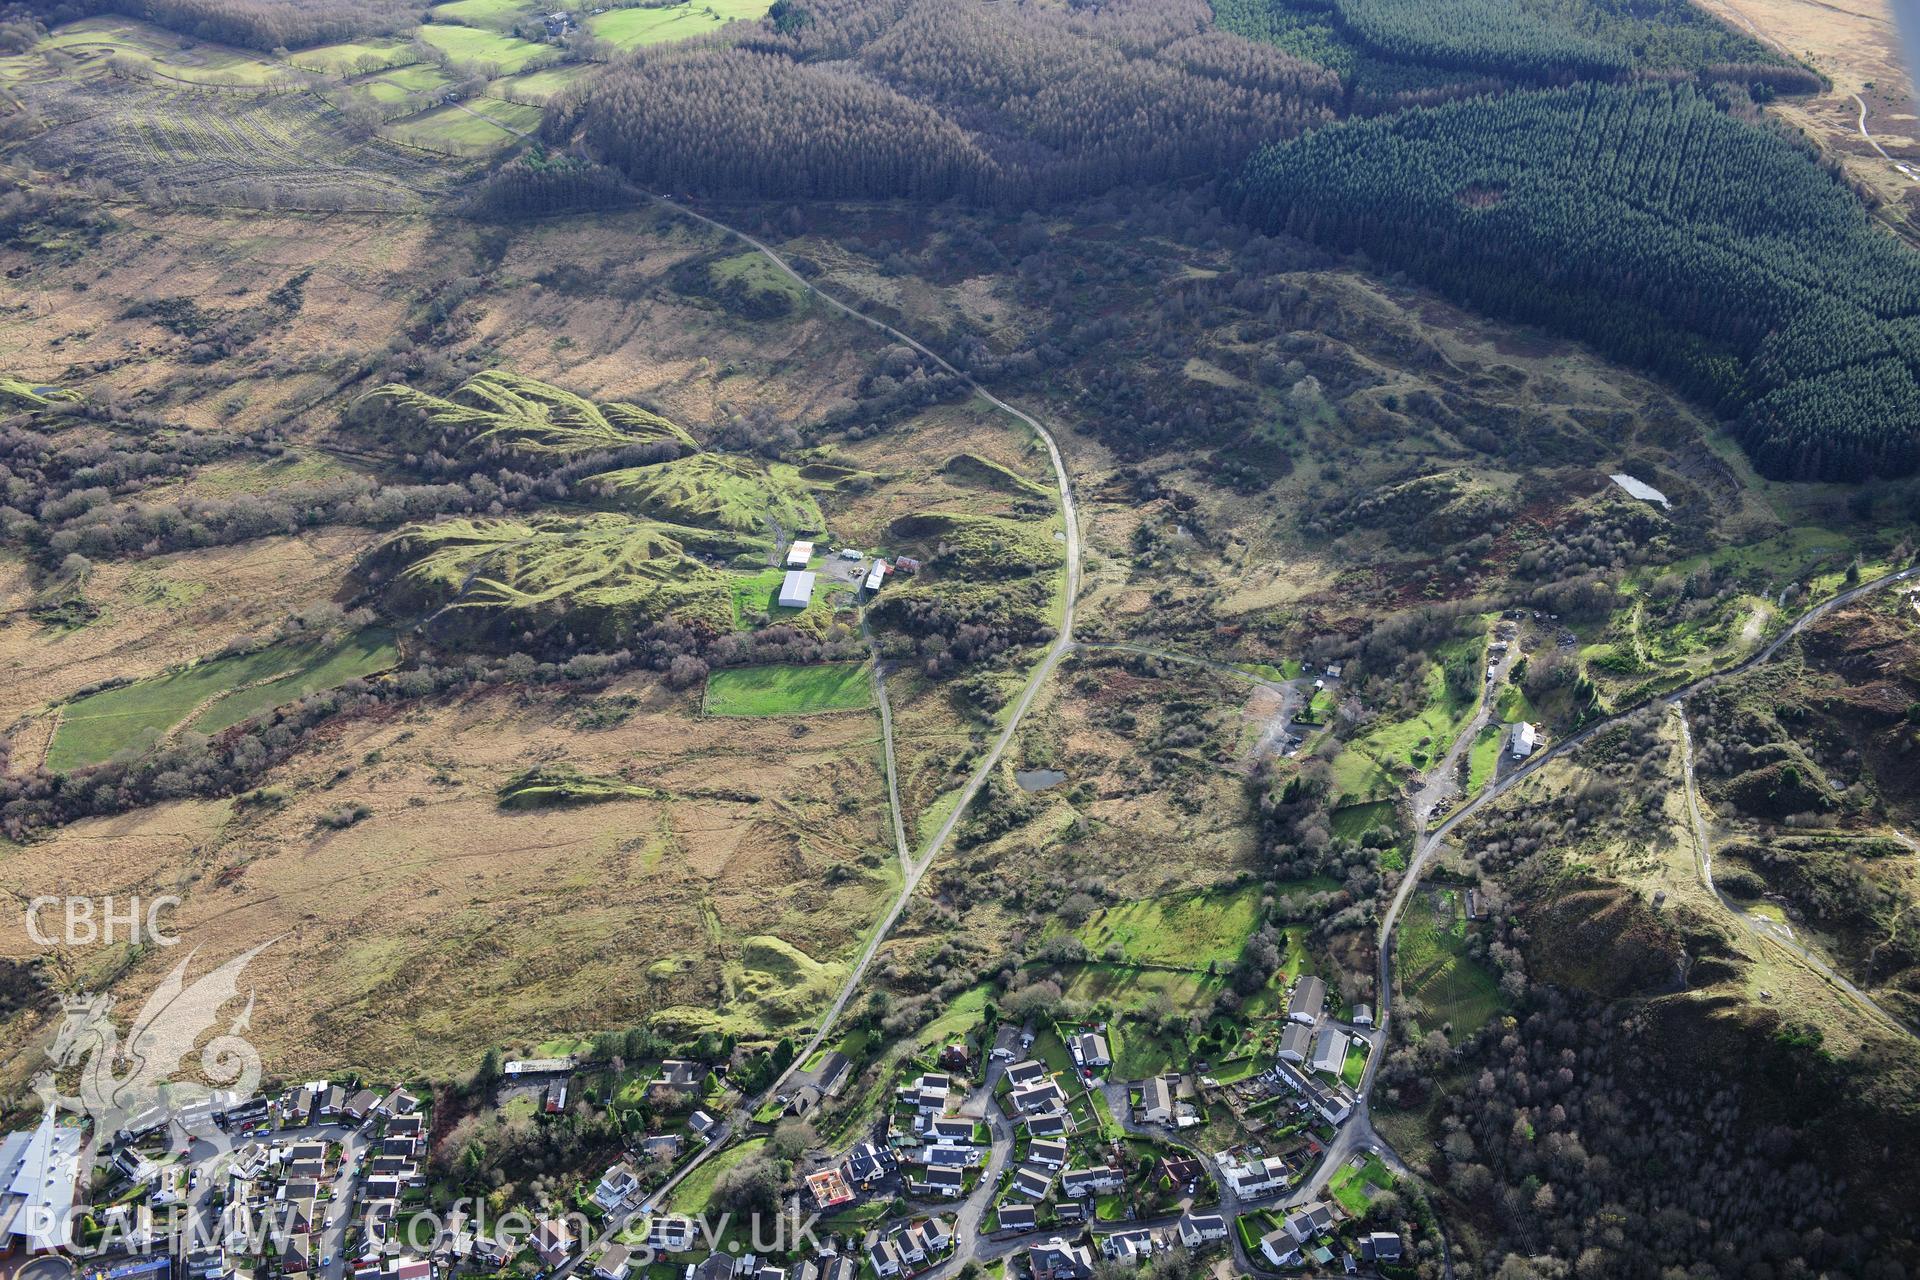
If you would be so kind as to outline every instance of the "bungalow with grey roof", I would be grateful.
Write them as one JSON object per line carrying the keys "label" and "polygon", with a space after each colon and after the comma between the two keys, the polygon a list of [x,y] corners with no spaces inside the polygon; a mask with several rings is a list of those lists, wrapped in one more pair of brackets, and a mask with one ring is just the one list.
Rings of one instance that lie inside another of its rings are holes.
{"label": "bungalow with grey roof", "polygon": [[1319,1017],[1324,1008],[1327,992],[1326,984],[1320,977],[1309,975],[1299,980],[1289,1001],[1288,1016],[1290,1020],[1311,1026]]}
{"label": "bungalow with grey roof", "polygon": [[1045,1198],[1051,1188],[1052,1180],[1050,1172],[1042,1168],[1030,1165],[1025,1165],[1015,1172],[1011,1186],[1013,1192],[1028,1199],[1037,1201]]}
{"label": "bungalow with grey roof", "polygon": [[1001,1206],[998,1212],[999,1228],[1004,1231],[1031,1231],[1037,1226],[1037,1212],[1034,1206],[1027,1204],[1007,1204]]}
{"label": "bungalow with grey roof", "polygon": [[1056,1169],[1065,1164],[1068,1154],[1067,1144],[1063,1141],[1051,1139],[1031,1141],[1028,1152],[1028,1159],[1033,1163],[1046,1166],[1051,1169]]}
{"label": "bungalow with grey roof", "polygon": [[1069,1048],[1075,1062],[1083,1068],[1103,1067],[1111,1065],[1111,1058],[1106,1037],[1098,1032],[1084,1032],[1073,1035],[1069,1040]]}
{"label": "bungalow with grey roof", "polygon": [[1061,1175],[1062,1192],[1072,1198],[1085,1198],[1098,1193],[1115,1190],[1125,1185],[1125,1174],[1110,1165],[1090,1168],[1065,1170]]}
{"label": "bungalow with grey roof", "polygon": [[1006,1069],[1004,1075],[1011,1088],[1017,1090],[1031,1087],[1048,1078],[1048,1073],[1044,1065],[1037,1061],[1029,1059],[1009,1065]]}

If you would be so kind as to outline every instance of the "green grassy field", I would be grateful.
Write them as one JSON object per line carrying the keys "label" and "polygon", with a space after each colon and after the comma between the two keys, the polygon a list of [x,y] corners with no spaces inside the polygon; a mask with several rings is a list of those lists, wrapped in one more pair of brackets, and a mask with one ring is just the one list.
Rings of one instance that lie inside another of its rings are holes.
{"label": "green grassy field", "polygon": [[775,293],[784,295],[793,302],[803,302],[808,295],[804,287],[774,266],[759,252],[747,252],[713,262],[708,269],[715,284],[721,286],[736,284],[753,293]]}
{"label": "green grassy field", "polygon": [[699,452],[664,463],[609,472],[599,477],[598,487],[633,510],[676,523],[748,533],[764,531],[770,521],[784,530],[810,532],[824,528],[823,516],[810,488],[794,466]]}
{"label": "green grassy field", "polygon": [[339,686],[348,680],[391,669],[401,658],[392,633],[375,627],[361,632],[313,664],[276,680],[232,692],[192,721],[191,728],[197,732],[211,734],[311,693]]}
{"label": "green grassy field", "polygon": [[356,73],[373,60],[391,68],[412,63],[416,56],[409,42],[404,40],[372,38],[301,50],[289,56],[288,61],[292,66],[338,76]]}
{"label": "green grassy field", "polygon": [[1113,1060],[1110,1074],[1113,1079],[1137,1080],[1182,1066],[1188,1056],[1184,1041],[1171,1039],[1136,1021],[1109,1023],[1108,1037]]}
{"label": "green grassy field", "polygon": [[1296,659],[1286,659],[1277,667],[1271,664],[1254,662],[1245,662],[1233,664],[1240,670],[1277,682],[1282,682],[1298,678],[1301,672],[1301,665]]}
{"label": "green grassy field", "polygon": [[1430,1028],[1451,1024],[1455,1041],[1479,1029],[1506,1005],[1493,972],[1467,954],[1466,923],[1458,890],[1441,890],[1443,906],[1436,915],[1432,893],[1424,890],[1413,895],[1398,931],[1398,966],[1402,988],[1426,1009],[1421,1020]]}
{"label": "green grassy field", "polygon": [[740,1164],[765,1146],[765,1138],[751,1138],[724,1150],[694,1169],[674,1191],[671,1206],[675,1212],[696,1216],[706,1211],[719,1177],[728,1170]]}
{"label": "green grassy field", "polygon": [[982,1019],[992,988],[984,983],[965,991],[944,1005],[942,1014],[919,1031],[918,1043],[930,1049],[964,1036]]}
{"label": "green grassy field", "polygon": [[1338,838],[1357,841],[1369,831],[1378,827],[1392,825],[1396,807],[1394,801],[1375,801],[1348,805],[1333,810],[1330,816],[1331,834]]}
{"label": "green grassy field", "polygon": [[419,29],[419,38],[447,53],[457,63],[495,66],[504,74],[514,74],[526,70],[532,61],[557,57],[558,50],[495,32],[474,27],[444,24],[426,24]]}
{"label": "green grassy field", "polygon": [[709,677],[704,703],[706,714],[724,716],[761,716],[801,714],[837,710],[862,709],[871,705],[871,684],[867,665],[859,663],[839,663],[806,666],[774,665],[732,668],[715,672]]}
{"label": "green grassy field", "polygon": [[36,53],[57,49],[72,54],[118,55],[145,65],[153,76],[191,83],[231,86],[262,86],[287,75],[283,64],[246,51],[210,43],[198,43],[134,18],[95,17],[61,25],[33,48]]}
{"label": "green grassy field", "polygon": [[304,487],[344,479],[357,473],[326,454],[291,454],[272,462],[252,461],[210,464],[193,474],[192,486],[196,493],[214,496],[230,496],[245,493],[258,493]]}
{"label": "green grassy field", "polygon": [[1368,1058],[1368,1054],[1363,1042],[1355,1038],[1349,1045],[1348,1052],[1340,1073],[1340,1078],[1349,1088],[1358,1090],[1363,1076]]}
{"label": "green grassy field", "polygon": [[[1428,669],[1426,683],[1426,705],[1418,716],[1372,730],[1356,741],[1355,748],[1371,756],[1387,767],[1422,768],[1445,752],[1474,706],[1475,700],[1472,695],[1456,697],[1448,690],[1441,662],[1437,661]],[[1456,646],[1444,646],[1440,657]]]}
{"label": "green grassy field", "polygon": [[413,93],[432,92],[449,88],[453,82],[436,65],[423,63],[394,68],[367,79],[354,87],[378,94],[379,87],[383,86],[397,98]]}
{"label": "green grassy field", "polygon": [[1481,729],[1469,750],[1469,772],[1466,792],[1470,796],[1476,794],[1494,777],[1503,740],[1508,732],[1507,726],[1500,724],[1488,724]]}
{"label": "green grassy field", "polygon": [[524,0],[449,0],[433,7],[429,16],[435,21],[510,31],[514,25],[533,16],[533,7]]}
{"label": "green grassy field", "polygon": [[1107,999],[1118,1012],[1143,1010],[1159,996],[1164,994],[1175,1008],[1199,1007],[1209,1001],[1225,980],[1221,976],[1210,977],[1200,972],[1142,969],[1130,965],[1087,962],[1078,966],[1062,966],[1066,993],[1071,999],[1092,1003]]}
{"label": "green grassy field", "polygon": [[766,14],[771,5],[770,0],[690,0],[664,8],[638,8],[616,9],[588,18],[587,27],[592,34],[623,49],[684,39],[710,31],[729,21],[758,19]]}
{"label": "green grassy field", "polygon": [[1542,714],[1529,700],[1522,689],[1516,685],[1510,683],[1503,685],[1495,701],[1495,713],[1501,721],[1508,723],[1524,720],[1535,721],[1542,719]]}
{"label": "green grassy field", "polygon": [[1393,779],[1369,753],[1355,747],[1348,747],[1340,752],[1330,764],[1333,785],[1337,796],[1363,798],[1374,796],[1392,787]]}
{"label": "green grassy field", "polygon": [[45,761],[50,770],[63,771],[103,762],[120,751],[157,739],[208,704],[192,725],[197,732],[214,732],[312,691],[393,666],[398,657],[390,633],[369,630],[333,650],[273,646],[254,653],[208,660],[178,672],[91,694],[65,706]]}
{"label": "green grassy field", "polygon": [[497,148],[512,142],[517,134],[530,132],[539,125],[540,108],[481,97],[461,105],[451,105],[397,122],[388,128],[393,137],[408,144],[432,150],[448,150],[459,153]]}
{"label": "green grassy field", "polygon": [[576,81],[587,68],[579,64],[568,64],[524,73],[516,76],[504,77],[489,84],[486,91],[487,96],[525,103],[543,103]]}
{"label": "green grassy field", "polygon": [[778,604],[778,596],[786,571],[781,568],[769,568],[762,571],[733,577],[730,587],[735,629],[745,629],[757,624],[752,620],[764,613],[770,621],[778,621],[802,614],[805,609],[784,607]]}

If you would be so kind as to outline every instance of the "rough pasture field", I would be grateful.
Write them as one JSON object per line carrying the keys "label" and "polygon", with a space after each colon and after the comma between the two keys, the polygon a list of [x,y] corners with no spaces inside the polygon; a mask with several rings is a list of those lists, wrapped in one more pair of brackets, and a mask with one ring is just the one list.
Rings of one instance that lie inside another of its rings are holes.
{"label": "rough pasture field", "polygon": [[1423,1011],[1419,1019],[1426,1027],[1450,1026],[1455,1041],[1476,1031],[1505,1006],[1494,973],[1467,953],[1466,920],[1459,890],[1423,888],[1409,906],[1397,933],[1397,979],[1405,993],[1418,1001]]}
{"label": "rough pasture field", "polygon": [[1225,893],[1174,895],[1105,907],[1093,913],[1076,932],[1093,954],[1102,954],[1117,945],[1128,961],[1192,967],[1231,966],[1254,926],[1259,894],[1257,886]]}
{"label": "rough pasture field", "polygon": [[26,53],[0,62],[0,78],[33,82],[56,76],[94,76],[106,71],[108,59],[117,59],[134,73],[159,81],[237,88],[256,88],[288,81],[286,66],[268,57],[222,45],[195,41],[139,20],[115,16],[84,19],[58,27]]}
{"label": "rough pasture field", "polygon": [[[339,725],[241,801],[187,801],[77,826],[5,854],[13,882],[82,893],[110,883],[126,891],[181,893],[180,928],[210,955],[228,955],[277,937],[248,973],[259,994],[251,1036],[275,1074],[362,1066],[443,1076],[469,1070],[487,1045],[656,1020],[665,1026],[726,1026],[748,1037],[800,1027],[825,1001],[893,884],[895,863],[886,829],[875,717],[819,718],[797,739],[786,722],[698,717],[694,698],[635,680],[591,696],[505,689]],[[497,792],[532,768],[562,762],[586,775],[629,780],[664,796],[525,810],[502,808]],[[70,960],[134,1001],[174,962],[148,957],[120,975],[96,950]],[[37,1023],[16,1019],[0,1071],[16,1083],[36,1064]],[[0,945],[25,956],[24,933]]]}
{"label": "rough pasture field", "polygon": [[306,94],[245,95],[110,78],[79,82],[48,80],[17,86],[16,91],[59,123],[25,145],[24,154],[37,166],[64,168],[77,165],[130,191],[150,182],[200,204],[263,204],[265,191],[296,207],[406,211],[447,190],[454,173],[439,161],[381,140],[354,137],[326,104]]}
{"label": "rough pasture field", "polygon": [[699,454],[658,465],[609,473],[598,480],[604,492],[621,505],[661,520],[746,533],[772,528],[794,534],[818,533],[826,527],[818,502],[796,467],[784,463],[768,467],[753,460],[707,454]]}
{"label": "rough pasture field", "polygon": [[95,620],[80,628],[49,627],[24,612],[32,597],[24,566],[17,561],[0,562],[6,612],[0,616],[0,727],[14,726],[16,765],[36,765],[52,729],[52,707],[86,686],[114,677],[147,678],[215,652],[232,641],[268,632],[287,614],[332,597],[339,568],[370,540],[361,530],[319,530],[296,537],[268,538],[238,546],[169,555],[138,562],[97,564],[85,585],[84,598],[101,611]]}
{"label": "rough pasture field", "polygon": [[[50,379],[77,361],[99,370],[85,384],[138,402],[188,426],[251,429],[271,422],[303,443],[335,444],[343,408],[370,387],[354,382],[355,366],[422,319],[423,297],[481,269],[482,229],[455,222],[338,218],[323,214],[162,212],[135,204],[116,210],[117,224],[92,241],[51,252],[0,246],[0,268],[23,269],[14,284],[41,299],[34,315],[0,315],[0,357],[21,374]],[[753,324],[688,300],[669,284],[676,265],[716,248],[713,235],[644,210],[629,214],[537,223],[512,235],[485,304],[462,309],[473,340],[499,351],[498,363],[601,400],[643,399],[677,421],[709,430],[730,410],[765,412],[781,424],[815,420],[857,382],[874,349],[866,335],[828,316],[810,314],[775,325]],[[192,360],[191,341],[129,311],[142,299],[184,297],[213,317],[265,309],[266,296],[293,276],[308,271],[301,308],[244,352],[264,358],[225,362],[217,378]],[[355,457],[369,451],[368,441],[346,440]],[[139,361],[124,358],[129,345],[145,353]]]}

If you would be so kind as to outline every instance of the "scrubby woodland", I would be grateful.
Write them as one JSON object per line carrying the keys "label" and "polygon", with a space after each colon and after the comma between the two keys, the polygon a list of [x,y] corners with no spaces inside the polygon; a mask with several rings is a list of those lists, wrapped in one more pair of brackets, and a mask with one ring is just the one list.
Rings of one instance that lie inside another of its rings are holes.
{"label": "scrubby woodland", "polygon": [[[1847,1055],[1820,1048],[1820,1032],[1775,1009],[1746,1006],[1729,995],[1743,979],[1718,922],[1681,907],[1658,911],[1593,868],[1600,851],[1658,832],[1672,748],[1655,713],[1607,731],[1579,753],[1580,781],[1477,818],[1466,843],[1482,873],[1497,872],[1501,887],[1478,947],[1518,1006],[1513,1017],[1461,1038],[1437,1029],[1395,1051],[1381,1072],[1382,1101],[1420,1117],[1432,1145],[1418,1158],[1461,1223],[1475,1232],[1488,1271],[1504,1276],[1649,1275],[1663,1272],[1900,1275],[1893,1258],[1912,1221],[1911,1182],[1899,1155],[1916,1123],[1911,1056],[1894,1041],[1875,1041]],[[1856,1152],[1860,1164],[1842,1174],[1827,1159],[1839,1148]]]}

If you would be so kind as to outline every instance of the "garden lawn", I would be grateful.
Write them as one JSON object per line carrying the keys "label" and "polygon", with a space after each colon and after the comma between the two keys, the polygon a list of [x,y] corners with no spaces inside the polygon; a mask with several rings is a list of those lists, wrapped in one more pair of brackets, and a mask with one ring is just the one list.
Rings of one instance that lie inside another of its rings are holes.
{"label": "garden lawn", "polygon": [[1351,1089],[1358,1089],[1363,1077],[1369,1053],[1364,1046],[1365,1042],[1355,1038],[1349,1045],[1347,1055],[1340,1073],[1341,1080]]}
{"label": "garden lawn", "polygon": [[869,708],[872,694],[868,665],[861,663],[802,665],[779,664],[722,669],[709,675],[703,707],[705,714],[723,716],[773,716]]}
{"label": "garden lawn", "polygon": [[1469,750],[1469,773],[1466,793],[1470,797],[1477,794],[1495,777],[1502,743],[1507,731],[1506,725],[1488,724],[1481,729]]}
{"label": "garden lawn", "polygon": [[1365,1214],[1370,1202],[1367,1193],[1367,1187],[1390,1188],[1394,1185],[1394,1177],[1377,1155],[1369,1154],[1361,1166],[1345,1165],[1335,1173],[1329,1183],[1329,1192],[1349,1214],[1357,1217]]}

